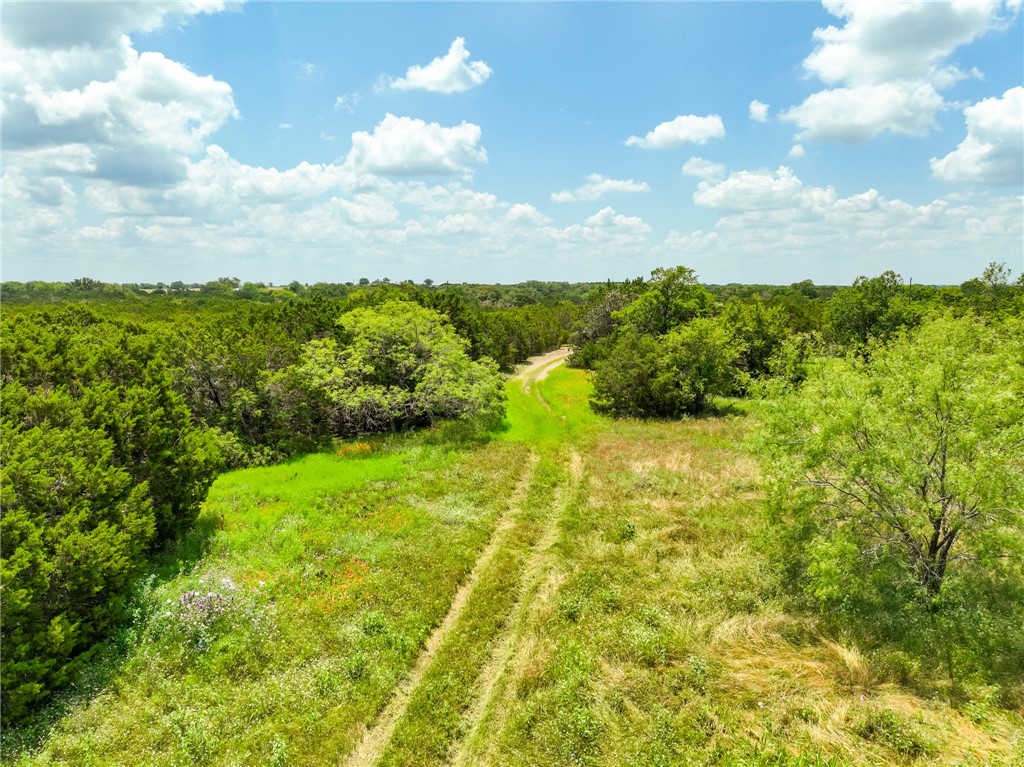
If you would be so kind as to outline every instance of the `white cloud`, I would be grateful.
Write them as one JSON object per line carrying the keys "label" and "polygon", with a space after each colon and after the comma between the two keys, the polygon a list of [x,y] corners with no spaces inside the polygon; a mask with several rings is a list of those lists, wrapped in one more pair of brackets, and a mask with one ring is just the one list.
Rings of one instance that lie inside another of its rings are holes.
{"label": "white cloud", "polygon": [[617,180],[608,178],[600,174],[594,173],[588,176],[585,184],[574,190],[565,190],[551,194],[551,201],[559,203],[581,201],[594,201],[610,193],[634,193],[651,191],[649,185],[643,182],[637,182],[632,179],[624,180]]}
{"label": "white cloud", "polygon": [[936,126],[936,114],[947,106],[939,92],[967,76],[982,76],[976,69],[968,74],[946,61],[954,51],[1004,23],[999,0],[958,0],[954,2],[935,2],[931,0],[907,0],[899,2],[848,0],[823,0],[827,10],[844,24],[816,29],[813,34],[817,47],[804,61],[805,71],[832,87],[809,96],[804,102],[781,113],[781,119],[795,123],[801,129],[796,140],[835,141],[850,144],[867,142],[887,130],[900,135],[920,136]]}
{"label": "white cloud", "polygon": [[956,150],[941,158],[932,158],[930,162],[933,175],[941,180],[988,184],[1010,184],[1021,185],[1024,181],[1024,87],[1018,86],[1008,90],[1000,97],[985,99],[964,110],[968,133]]}
{"label": "white cloud", "polygon": [[807,186],[787,167],[771,171],[741,171],[716,184],[702,182],[693,196],[696,204],[724,212],[714,225],[707,230],[673,231],[652,252],[662,262],[683,262],[703,273],[720,273],[725,262],[736,265],[733,274],[724,278],[748,282],[777,281],[781,273],[833,284],[895,268],[908,277],[943,283],[956,283],[979,273],[988,261],[1018,259],[1024,231],[1024,199],[1018,196],[951,197],[917,205],[887,198],[874,189],[842,198],[832,187]]}
{"label": "white cloud", "polygon": [[800,105],[792,108],[782,114],[782,119],[795,123],[802,129],[797,135],[797,141],[835,141],[848,144],[866,143],[887,129],[898,134],[913,136],[923,135],[935,125],[935,113],[944,106],[944,101],[931,84],[924,82],[901,82],[857,86],[821,91],[810,96]]}
{"label": "white cloud", "polygon": [[521,203],[517,203],[512,205],[505,214],[505,219],[509,222],[517,226],[531,227],[547,225],[551,223],[551,219],[544,215],[532,205]]}
{"label": "white cloud", "polygon": [[653,229],[640,217],[618,214],[610,207],[605,207],[586,219],[582,224],[574,224],[552,233],[558,244],[556,252],[577,254],[581,252],[587,253],[589,248],[597,247],[608,249],[620,255],[638,254],[644,252],[649,245],[649,235]]}
{"label": "white cloud", "polygon": [[335,102],[334,109],[336,111],[344,110],[350,114],[354,114],[356,107],[362,99],[362,95],[360,91],[352,92],[354,93],[337,96]]}
{"label": "white cloud", "polygon": [[286,122],[282,122],[277,125],[279,130],[289,130],[293,128],[293,124]]}
{"label": "white cloud", "polygon": [[676,116],[672,121],[659,124],[644,137],[630,136],[625,142],[627,146],[638,146],[645,149],[668,149],[678,147],[686,143],[705,144],[711,139],[724,137],[725,132],[723,123],[719,115],[710,115],[702,117],[694,115]]}
{"label": "white cloud", "polygon": [[412,205],[423,211],[433,213],[450,213],[470,211],[478,212],[495,210],[499,205],[499,199],[493,194],[475,191],[455,182],[447,185],[427,186],[422,184],[404,185],[399,201],[403,204]]}
{"label": "white cloud", "polygon": [[681,170],[684,175],[707,179],[718,177],[724,175],[726,168],[724,164],[710,161],[703,158],[694,156],[692,157],[683,165]]}
{"label": "white cloud", "polygon": [[789,151],[788,156],[793,159],[799,159],[805,157],[805,151],[804,147],[800,144],[794,144]]}
{"label": "white cloud", "polygon": [[202,13],[213,13],[223,11],[227,3],[221,0],[135,0],[109,3],[64,2],[59,5],[42,2],[5,3],[3,9],[4,34],[8,41],[20,47],[50,49],[71,48],[75,46],[99,46],[115,44],[122,34],[134,31],[151,32],[163,26],[168,18],[186,18]]}
{"label": "white cloud", "polygon": [[360,131],[352,134],[352,147],[345,160],[345,166],[353,171],[385,176],[472,175],[475,165],[487,162],[487,152],[480,146],[481,128],[475,124],[464,122],[457,126],[447,127],[407,117],[398,117],[389,113],[375,128],[372,134]]}
{"label": "white cloud", "polygon": [[404,78],[395,78],[390,81],[391,88],[399,90],[423,90],[440,93],[451,93],[465,91],[482,84],[489,78],[493,71],[484,61],[467,62],[471,53],[466,49],[464,37],[457,37],[452,43],[447,54],[442,57],[437,57],[424,67],[416,65],[409,67]]}
{"label": "white cloud", "polygon": [[832,26],[815,30],[813,37],[819,45],[804,61],[804,68],[828,84],[847,83],[856,85],[877,84],[901,80],[945,81],[960,76],[949,67],[942,66],[943,60],[959,47],[983,35],[997,22],[1000,3],[996,0],[959,0],[955,2],[935,2],[931,0],[906,0],[902,2],[864,2],[860,0],[825,0],[824,5],[830,13],[845,22],[842,28]]}
{"label": "white cloud", "polygon": [[68,172],[140,186],[164,186],[183,178],[185,157],[202,152],[207,138],[237,113],[230,86],[209,76],[200,76],[157,52],[138,53],[124,38],[118,51],[119,65],[111,79],[94,80],[79,88],[66,88],[45,79],[41,82],[18,82],[3,93],[4,140],[9,159],[17,164],[45,166],[45,160],[57,149],[65,156],[77,156],[77,168]]}
{"label": "white cloud", "polygon": [[785,207],[791,205],[800,196],[803,185],[790,168],[781,165],[776,171],[740,171],[723,180],[716,182],[706,180],[699,183],[693,197],[695,204],[713,208],[739,210],[761,210]]}
{"label": "white cloud", "polygon": [[769,105],[761,102],[755,99],[750,102],[749,109],[749,115],[751,119],[757,122],[764,123],[767,121]]}
{"label": "white cloud", "polygon": [[641,217],[631,217],[616,213],[611,207],[605,207],[585,220],[585,225],[594,227],[612,228],[640,233],[646,233],[651,231],[650,227]]}

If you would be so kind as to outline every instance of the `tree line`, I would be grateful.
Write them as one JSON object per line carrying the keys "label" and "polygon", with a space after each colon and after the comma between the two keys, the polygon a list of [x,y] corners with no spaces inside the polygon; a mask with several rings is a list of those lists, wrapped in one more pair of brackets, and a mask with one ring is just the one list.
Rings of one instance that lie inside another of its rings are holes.
{"label": "tree line", "polygon": [[266,463],[326,447],[334,438],[409,429],[455,418],[491,428],[504,417],[503,370],[565,340],[571,308],[541,304],[504,310],[483,308],[455,291],[423,291],[383,284],[333,298],[321,295],[284,302],[217,300],[175,302],[171,299],[98,301],[5,307],[2,323],[0,535],[3,541],[2,708],[5,720],[21,717],[38,701],[71,680],[121,618],[133,579],[150,555],[191,525],[217,473],[226,468]]}
{"label": "tree line", "polygon": [[[776,549],[803,595],[837,615],[869,611],[876,617],[916,603],[931,622],[987,604],[987,627],[1001,627],[1019,616],[1021,516],[1024,282],[996,264],[957,288],[907,285],[892,271],[846,286],[704,286],[686,266],[656,269],[649,278],[599,284],[527,283],[517,286],[456,286],[386,282],[269,288],[226,278],[193,290],[183,285],[145,292],[84,279],[68,283],[4,283],[2,325],[0,534],[3,540],[2,715],[15,719],[72,678],[121,618],[132,581],[149,556],[193,523],[213,478],[225,468],[266,463],[326,447],[337,437],[410,429],[457,418],[491,429],[504,417],[502,373],[538,353],[572,342],[572,365],[594,370],[592,407],[610,416],[674,418],[713,412],[722,397],[757,397],[766,404],[760,445],[777,521]],[[992,657],[1024,659],[994,628],[975,643]]]}
{"label": "tree line", "polygon": [[655,270],[649,279],[601,287],[582,312],[571,364],[594,369],[592,407],[611,416],[674,418],[712,413],[730,397],[754,397],[760,418],[753,441],[770,496],[767,550],[794,590],[828,624],[866,644],[893,645],[909,653],[899,662],[940,661],[948,681],[993,683],[1024,676],[1024,470],[1024,276],[1013,282],[1006,266],[992,263],[981,276],[955,288],[908,285],[893,271],[820,296],[806,283],[769,291],[731,289],[712,293],[687,267]]}

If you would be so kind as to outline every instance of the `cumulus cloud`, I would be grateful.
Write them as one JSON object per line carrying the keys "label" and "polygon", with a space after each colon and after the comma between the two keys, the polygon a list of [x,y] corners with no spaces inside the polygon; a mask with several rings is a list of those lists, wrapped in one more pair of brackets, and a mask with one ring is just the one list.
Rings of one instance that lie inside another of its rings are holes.
{"label": "cumulus cloud", "polygon": [[1000,97],[985,99],[963,110],[967,126],[967,135],[957,148],[942,158],[932,158],[930,162],[933,175],[941,180],[999,185],[1024,184],[1024,87],[1018,86],[1008,90]]}
{"label": "cumulus cloud", "polygon": [[556,253],[588,254],[590,248],[599,247],[604,252],[611,252],[617,255],[633,255],[643,252],[649,245],[649,238],[652,228],[640,217],[620,214],[610,207],[605,207],[585,219],[582,224],[574,224],[551,233],[557,243]]}
{"label": "cumulus cloud", "polygon": [[1024,210],[1020,196],[957,196],[917,205],[886,197],[873,188],[843,198],[835,189],[804,184],[790,169],[784,166],[775,170],[740,171],[717,183],[702,182],[694,194],[695,203],[723,214],[709,230],[673,231],[653,251],[661,262],[682,261],[702,271],[721,271],[724,257],[737,266],[734,274],[719,279],[773,282],[783,273],[831,283],[849,281],[861,274],[873,275],[896,266],[906,276],[925,276],[936,282],[956,283],[979,273],[988,261],[1018,259],[1024,230]]}
{"label": "cumulus cloud", "polygon": [[[607,211],[562,228],[529,203],[503,200],[460,184],[486,157],[479,126],[466,122],[452,127],[389,114],[371,130],[353,133],[351,148],[338,162],[279,168],[243,164],[211,141],[220,127],[238,114],[230,86],[154,52],[138,52],[128,35],[221,7],[222,3],[128,2],[60,6],[42,3],[4,4],[3,167],[5,276],[10,279],[70,279],[85,267],[98,279],[151,280],[155,275],[207,279],[227,268],[281,278],[318,278],[325,263],[355,276],[370,262],[381,268],[444,270],[461,278],[514,279],[519,274],[501,265],[533,261],[575,265],[599,253],[603,260],[643,253],[651,229],[640,219]],[[472,62],[460,38],[444,58],[407,72],[403,85],[449,92],[480,84],[491,74],[484,62]],[[646,188],[637,182],[591,177],[580,194]],[[357,92],[336,99],[335,109],[353,111],[361,95]],[[443,184],[421,176],[447,177]]]}
{"label": "cumulus cloud", "polygon": [[790,168],[781,165],[776,171],[740,171],[723,180],[716,182],[707,180],[700,182],[693,196],[694,202],[699,205],[720,209],[743,210],[763,210],[790,206],[801,193],[803,185]]}
{"label": "cumulus cloud", "polygon": [[710,161],[703,158],[694,156],[692,157],[683,165],[681,170],[684,175],[707,179],[709,179],[724,175],[726,169],[724,164]]}
{"label": "cumulus cloud", "polygon": [[923,135],[935,125],[935,114],[945,103],[932,84],[925,82],[903,82],[848,87],[826,90],[811,95],[800,105],[788,110],[782,115],[783,119],[794,123],[803,129],[796,135],[799,141],[833,141],[849,144],[865,143],[886,130],[902,135],[915,136]]}
{"label": "cumulus cloud", "polygon": [[789,158],[798,159],[805,157],[805,151],[804,147],[800,144],[794,144],[791,148],[788,154]]}
{"label": "cumulus cloud", "polygon": [[456,126],[448,127],[408,117],[397,117],[389,112],[371,133],[360,131],[352,134],[352,147],[345,160],[345,167],[357,172],[386,176],[472,175],[473,169],[477,164],[488,162],[486,151],[480,146],[481,130],[479,126],[465,121]]}
{"label": "cumulus cloud", "polygon": [[605,207],[585,220],[586,226],[612,228],[634,232],[643,233],[651,231],[650,227],[641,217],[631,217],[616,213],[612,207]]}
{"label": "cumulus cloud", "polygon": [[625,193],[634,193],[651,191],[649,185],[644,182],[637,182],[632,179],[624,180],[611,179],[597,173],[593,173],[588,176],[585,184],[574,190],[565,190],[551,194],[551,201],[559,203],[582,201],[594,201],[610,193],[620,192]]}
{"label": "cumulus cloud", "polygon": [[71,48],[75,46],[101,46],[115,44],[122,34],[135,31],[148,32],[161,28],[169,18],[186,18],[202,13],[220,12],[226,7],[223,0],[136,0],[131,1],[95,3],[75,2],[48,3],[40,2],[5,3],[3,9],[4,34],[8,41],[19,47],[53,49]]}
{"label": "cumulus cloud", "polygon": [[184,176],[184,157],[203,151],[205,140],[237,112],[230,86],[209,76],[201,76],[157,52],[138,52],[123,40],[120,50],[120,66],[111,80],[94,80],[79,89],[29,82],[5,91],[3,103],[4,147],[13,154],[14,161],[27,164],[44,163],[49,150],[62,149],[64,154],[75,153],[79,166],[67,172],[141,186],[170,184]]}
{"label": "cumulus cloud", "polygon": [[469,62],[470,52],[466,49],[464,37],[457,37],[452,43],[447,54],[436,58],[424,66],[416,65],[409,67],[404,78],[395,78],[390,81],[391,88],[398,90],[423,90],[440,93],[451,93],[465,91],[482,84],[490,77],[493,71],[484,61]]}
{"label": "cumulus cloud", "polygon": [[668,149],[678,147],[686,143],[705,144],[711,139],[725,137],[724,123],[718,115],[699,116],[693,115],[681,115],[668,122],[661,123],[643,137],[631,136],[625,142],[627,146],[636,146],[646,149]]}
{"label": "cumulus cloud", "polygon": [[805,70],[827,83],[876,84],[901,80],[943,81],[963,76],[942,63],[955,49],[976,39],[989,30],[997,22],[1000,2],[990,0],[961,0],[957,2],[933,2],[929,0],[912,0],[908,2],[863,2],[859,0],[825,0],[824,5],[830,13],[845,22],[841,29],[834,26],[816,29],[812,36],[819,45],[804,61]]}
{"label": "cumulus cloud", "polygon": [[510,223],[517,226],[540,226],[549,224],[552,220],[544,215],[537,209],[531,205],[523,203],[518,203],[510,206],[508,210],[505,214],[505,219]]}
{"label": "cumulus cloud", "polygon": [[804,102],[783,112],[780,117],[799,126],[798,140],[819,140],[853,144],[867,142],[885,131],[912,136],[923,135],[936,125],[936,113],[947,106],[939,92],[968,75],[946,60],[958,48],[969,43],[1003,23],[999,0],[961,0],[957,2],[933,2],[921,0],[894,3],[851,0],[824,0],[825,9],[843,22],[842,26],[830,26],[814,30],[815,49],[803,62],[805,71],[832,87],[809,96]]}
{"label": "cumulus cloud", "polygon": [[764,123],[767,121],[769,105],[761,102],[755,99],[750,102],[749,109],[749,115],[751,119],[757,122]]}

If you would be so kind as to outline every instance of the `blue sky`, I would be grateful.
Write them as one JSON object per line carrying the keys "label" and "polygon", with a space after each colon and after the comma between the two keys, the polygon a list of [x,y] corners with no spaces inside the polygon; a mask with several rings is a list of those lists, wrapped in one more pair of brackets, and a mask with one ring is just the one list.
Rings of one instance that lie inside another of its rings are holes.
{"label": "blue sky", "polygon": [[3,279],[63,280],[85,275],[112,281],[206,281],[223,275],[276,283],[355,280],[361,277],[444,281],[601,280],[638,276],[660,265],[688,264],[707,282],[840,283],[892,269],[917,282],[960,283],[996,260],[1024,269],[1024,66],[1020,1],[678,3],[289,3],[151,2],[127,3],[4,3],[4,90]]}

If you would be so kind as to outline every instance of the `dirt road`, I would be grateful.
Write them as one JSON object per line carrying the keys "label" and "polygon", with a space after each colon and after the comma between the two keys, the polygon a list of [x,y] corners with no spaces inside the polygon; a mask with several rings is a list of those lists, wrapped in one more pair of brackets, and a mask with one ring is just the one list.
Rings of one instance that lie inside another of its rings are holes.
{"label": "dirt road", "polygon": [[530,392],[531,383],[544,379],[552,369],[565,362],[573,351],[567,346],[542,355],[530,358],[528,362],[518,368],[512,376],[513,380],[519,380],[523,382],[523,391]]}

